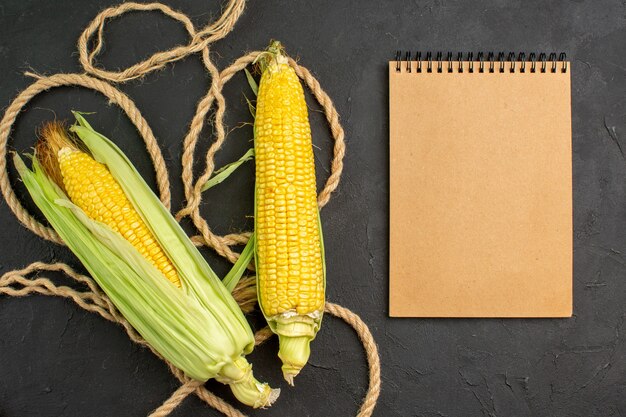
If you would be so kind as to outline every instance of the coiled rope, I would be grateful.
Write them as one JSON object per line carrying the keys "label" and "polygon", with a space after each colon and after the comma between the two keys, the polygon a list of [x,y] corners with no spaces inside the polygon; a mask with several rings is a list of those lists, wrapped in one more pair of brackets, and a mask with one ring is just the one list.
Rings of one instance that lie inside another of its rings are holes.
{"label": "coiled rope", "polygon": [[[245,0],[229,0],[218,19],[197,31],[188,16],[160,3],[126,3],[103,10],[84,30],[78,41],[79,58],[85,74],[58,74],[43,76],[27,73],[36,78],[35,82],[18,94],[6,110],[0,124],[0,190],[9,207],[24,226],[42,238],[60,244],[64,244],[54,230],[35,219],[21,204],[10,183],[7,164],[7,145],[12,127],[18,115],[33,97],[42,92],[61,86],[77,86],[98,91],[123,110],[137,129],[145,144],[155,170],[158,191],[163,204],[171,210],[171,198],[167,167],[153,132],[132,100],[111,84],[125,82],[138,78],[194,53],[200,53],[205,67],[211,77],[211,84],[207,93],[199,102],[183,142],[182,173],[186,204],[175,216],[179,219],[189,216],[200,235],[191,237],[196,245],[206,245],[233,263],[239,256],[230,246],[246,243],[251,233],[233,234],[222,236],[214,234],[199,211],[202,198],[202,187],[215,171],[214,157],[227,138],[223,121],[226,105],[222,92],[224,85],[237,73],[254,61],[260,51],[248,53],[220,72],[210,59],[209,45],[227,35],[245,9]],[[156,53],[145,60],[120,71],[109,71],[98,67],[95,60],[104,45],[103,33],[106,20],[132,11],[158,11],[182,23],[190,37],[189,44]],[[90,277],[78,273],[66,264],[35,262],[23,269],[7,272],[0,277],[0,295],[19,297],[35,294],[63,297],[73,300],[77,305],[123,327],[132,341],[146,347],[164,360],[130,325]],[[308,87],[323,109],[334,140],[331,173],[318,197],[319,208],[325,206],[340,180],[345,152],[344,132],[339,122],[339,116],[330,98],[309,71],[290,59],[289,63]],[[355,330],[364,348],[369,369],[369,386],[357,415],[361,417],[371,416],[380,393],[380,364],[377,346],[367,326],[356,314],[344,307],[327,301],[326,312],[345,321]],[[168,363],[171,372],[182,384],[149,417],[163,417],[168,415],[192,393],[212,407],[229,417],[246,417],[243,413],[207,390],[202,383],[188,378],[179,370]],[[205,156],[205,169],[195,181],[192,170],[195,150],[209,110],[215,106],[213,125],[215,137]],[[244,312],[250,312],[254,308],[256,300],[254,278],[244,278],[232,293]],[[81,290],[55,284],[49,279],[38,275],[43,272],[61,272],[74,280]],[[258,346],[273,335],[267,327],[255,333],[255,341]],[[93,50],[89,50],[89,42],[93,43]]]}

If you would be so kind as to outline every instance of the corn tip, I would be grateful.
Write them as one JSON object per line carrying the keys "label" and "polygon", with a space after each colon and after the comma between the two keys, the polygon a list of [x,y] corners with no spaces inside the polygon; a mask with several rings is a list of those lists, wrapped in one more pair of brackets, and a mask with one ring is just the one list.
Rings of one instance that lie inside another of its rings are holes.
{"label": "corn tip", "polygon": [[257,401],[251,406],[256,409],[259,408],[264,409],[269,408],[277,400],[280,395],[280,389],[275,389],[271,388],[268,384],[264,383],[257,386],[261,395],[257,398]]}
{"label": "corn tip", "polygon": [[225,364],[216,377],[218,381],[229,385],[234,396],[241,402],[254,408],[265,408],[271,406],[273,402],[277,399],[280,392],[272,388],[266,383],[261,383],[254,378],[252,371],[252,367],[244,357],[240,356],[233,361]]}
{"label": "corn tip", "polygon": [[281,392],[281,390],[279,389],[270,389],[270,392],[268,396],[266,408],[274,404],[279,397]]}
{"label": "corn tip", "polygon": [[295,384],[294,385],[294,381],[295,375],[296,377],[299,372],[300,371],[295,372],[287,371],[284,370],[285,367],[283,365],[283,376],[285,380],[289,385],[293,387]]}
{"label": "corn tip", "polygon": [[269,45],[267,49],[263,52],[255,59],[255,63],[258,62],[261,72],[263,72],[268,68],[272,67],[271,63],[280,64],[284,64],[288,62],[285,52],[284,48],[280,41],[275,40],[271,40]]}
{"label": "corn tip", "polygon": [[292,386],[294,385],[294,378],[297,376],[308,361],[310,354],[310,345],[311,337],[307,336],[300,336],[292,337],[279,334],[279,351],[278,355],[283,364],[281,368],[285,381]]}

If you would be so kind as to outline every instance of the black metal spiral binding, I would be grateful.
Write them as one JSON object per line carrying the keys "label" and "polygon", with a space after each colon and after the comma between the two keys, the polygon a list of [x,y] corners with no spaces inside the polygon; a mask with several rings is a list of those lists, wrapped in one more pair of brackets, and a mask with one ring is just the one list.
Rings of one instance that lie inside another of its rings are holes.
{"label": "black metal spiral binding", "polygon": [[531,73],[535,73],[536,71],[536,54],[534,53],[530,53],[529,59],[531,63]]}
{"label": "black metal spiral binding", "polygon": [[516,64],[515,58],[515,54],[512,52],[510,52],[508,56],[507,60],[509,63],[509,69],[511,73],[514,73],[515,71],[515,62]]}
{"label": "black metal spiral binding", "polygon": [[499,52],[497,60],[500,62],[499,71],[500,73],[504,73],[505,62],[504,59],[504,52]]}
{"label": "black metal spiral binding", "polygon": [[[509,73],[526,73],[529,66],[529,73],[555,73],[559,72],[566,73],[568,64],[565,53],[561,52],[558,56],[555,52],[547,54],[542,52],[538,56],[534,51],[527,56],[523,51],[518,54],[511,52],[505,55],[505,52],[498,52],[496,57],[496,52],[487,52],[486,61],[484,52],[477,52],[476,57],[478,64],[478,73],[496,73],[496,62],[498,62],[497,72],[504,73],[507,68]],[[455,61],[452,52],[447,52],[445,61],[442,50],[435,53],[426,51],[424,59],[427,73],[433,73],[433,55],[435,55],[436,73],[444,73],[444,61],[446,65],[448,74],[454,72],[454,61],[458,62],[456,72],[461,73],[467,68],[468,73],[474,73],[475,60],[473,51],[465,54],[458,52]],[[405,62],[405,72],[411,73],[415,67],[415,73],[423,73],[422,51],[415,52],[415,60],[412,60],[412,55],[410,51],[406,51],[402,60],[402,50],[397,50],[395,58],[395,72],[402,72],[402,62]],[[485,61],[489,62],[486,69]]]}

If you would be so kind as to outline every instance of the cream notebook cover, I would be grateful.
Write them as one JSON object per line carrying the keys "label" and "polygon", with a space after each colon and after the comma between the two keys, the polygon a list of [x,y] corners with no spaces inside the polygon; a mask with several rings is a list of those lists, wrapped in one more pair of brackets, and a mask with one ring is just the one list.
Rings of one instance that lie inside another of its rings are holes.
{"label": "cream notebook cover", "polygon": [[389,63],[390,107],[390,315],[398,317],[569,317],[572,313],[572,195],[570,66],[563,56],[521,56],[497,57],[479,55],[478,60],[442,60],[440,53],[435,60],[429,55],[426,60],[398,59]]}

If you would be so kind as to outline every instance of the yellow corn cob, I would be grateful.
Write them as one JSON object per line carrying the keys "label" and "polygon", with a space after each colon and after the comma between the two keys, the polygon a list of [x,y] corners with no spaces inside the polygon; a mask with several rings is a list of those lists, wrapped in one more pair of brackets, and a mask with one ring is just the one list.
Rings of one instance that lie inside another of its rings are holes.
{"label": "yellow corn cob", "polygon": [[317,206],[314,161],[307,110],[301,85],[293,69],[287,64],[281,64],[275,73],[266,71],[261,81],[256,114],[256,154],[257,187],[256,202],[257,208],[256,219],[259,289],[266,315],[273,316],[290,311],[305,314],[320,310],[324,302],[323,276]]}
{"label": "yellow corn cob", "polygon": [[[145,223],[129,201],[121,187],[113,177],[105,165],[95,160],[88,154],[76,148],[68,137],[63,126],[58,123],[50,123],[41,131],[45,138],[45,142],[49,149],[50,157],[56,156],[58,167],[64,188],[71,201],[79,207],[92,219],[103,223],[122,235],[129,242],[173,283],[177,286],[181,286],[179,277],[176,270]],[[39,153],[43,153],[40,148]]]}
{"label": "yellow corn cob", "polygon": [[[324,307],[324,287],[325,283],[321,236],[318,213],[314,159],[308,114],[302,87],[296,74],[280,51],[280,44],[276,43],[269,48],[259,86],[255,119],[256,199],[255,206],[256,265],[260,306],[272,328],[281,338],[281,356],[285,378],[291,383],[308,358],[309,341],[315,336]],[[299,358],[289,357],[282,348],[288,338],[293,342],[294,326],[301,327],[304,322],[306,329],[299,329],[301,354]]]}
{"label": "yellow corn cob", "polygon": [[[98,284],[129,322],[155,350],[190,377],[200,382],[213,378],[228,385],[237,399],[253,407],[270,406],[280,393],[254,379],[251,366],[244,357],[254,347],[254,336],[237,303],[229,294],[229,290],[209,266],[179,225],[150,189],[130,162],[112,142],[92,129],[81,113],[75,113],[77,123],[71,129],[78,137],[71,136],[58,122],[45,125],[36,146],[31,171],[17,155],[14,159],[18,172],[35,203],[62,239],[81,261]],[[185,291],[169,284],[164,275],[184,283]],[[229,276],[229,282],[237,281],[240,266]]]}

